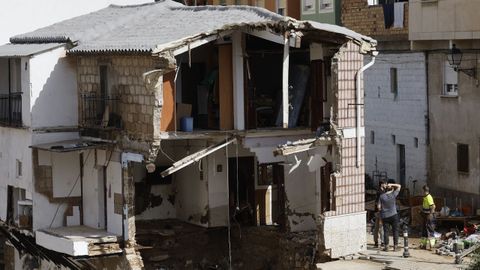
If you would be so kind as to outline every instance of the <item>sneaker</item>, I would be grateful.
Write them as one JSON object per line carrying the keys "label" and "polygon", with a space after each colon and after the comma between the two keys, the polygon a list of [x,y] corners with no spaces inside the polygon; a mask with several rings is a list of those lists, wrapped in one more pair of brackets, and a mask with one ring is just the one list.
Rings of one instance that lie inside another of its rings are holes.
{"label": "sneaker", "polygon": [[389,247],[385,246],[384,247],[382,250],[382,251],[387,252],[388,252],[388,248]]}

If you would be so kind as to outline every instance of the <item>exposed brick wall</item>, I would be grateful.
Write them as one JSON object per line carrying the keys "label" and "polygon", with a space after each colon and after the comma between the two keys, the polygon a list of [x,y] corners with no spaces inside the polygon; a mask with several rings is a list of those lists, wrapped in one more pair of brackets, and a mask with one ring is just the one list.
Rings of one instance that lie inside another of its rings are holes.
{"label": "exposed brick wall", "polygon": [[[365,171],[364,156],[364,139],[362,136],[361,141],[361,156],[359,169],[356,166],[356,138],[345,139],[341,139],[339,145],[340,153],[340,159],[336,169],[340,172],[333,176],[335,179],[335,211],[327,213],[330,215],[342,215],[364,211],[364,175]],[[360,47],[350,42],[340,49],[340,52],[335,56],[335,60],[332,64],[332,78],[334,90],[336,90],[336,105],[334,105],[334,123],[341,129],[356,127],[356,106],[352,105],[356,103],[355,77],[356,73],[363,65],[363,56],[358,52]],[[363,104],[364,91],[363,84],[363,78],[361,78],[361,99],[358,103]],[[360,125],[364,127],[364,107],[360,106],[361,121]]]}
{"label": "exposed brick wall", "polygon": [[408,40],[408,2],[405,3],[404,18],[404,28],[393,28],[385,29],[384,16],[382,5],[368,6],[367,0],[342,0],[342,13],[341,18],[343,26],[365,35],[371,36],[381,41],[384,40]]}
{"label": "exposed brick wall", "polygon": [[[107,57],[93,56],[83,56],[78,58],[78,89],[80,94],[95,93],[99,93],[100,89],[100,70],[99,65],[105,64],[109,66],[109,70],[108,83],[111,90],[112,94],[120,98],[117,111],[120,115],[123,128],[129,138],[135,140],[140,140],[151,141],[153,138],[153,116],[155,96],[153,92],[146,89],[142,74],[155,68],[156,64],[155,58],[150,56],[111,56]],[[85,127],[86,123],[82,113],[84,109],[80,95],[80,107],[79,113],[80,119],[80,125]]]}

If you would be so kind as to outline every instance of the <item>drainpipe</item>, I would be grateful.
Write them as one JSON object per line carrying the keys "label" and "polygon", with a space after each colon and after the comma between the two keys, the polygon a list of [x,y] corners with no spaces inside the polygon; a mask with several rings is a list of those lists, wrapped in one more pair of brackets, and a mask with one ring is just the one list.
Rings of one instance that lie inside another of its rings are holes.
{"label": "drainpipe", "polygon": [[361,103],[360,105],[361,95],[361,84],[360,77],[363,72],[372,66],[375,62],[375,58],[378,54],[377,50],[372,53],[372,60],[367,64],[362,67],[357,71],[356,78],[356,147],[357,145],[356,154],[356,167],[358,168],[360,167],[361,151],[361,138],[360,129],[361,123],[360,109]]}

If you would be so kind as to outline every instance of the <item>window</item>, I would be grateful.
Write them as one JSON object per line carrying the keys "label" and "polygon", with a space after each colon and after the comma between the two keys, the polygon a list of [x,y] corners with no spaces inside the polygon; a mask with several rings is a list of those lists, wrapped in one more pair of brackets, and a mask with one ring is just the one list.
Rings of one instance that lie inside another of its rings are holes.
{"label": "window", "polygon": [[396,136],[392,134],[391,137],[392,141],[392,145],[393,143],[395,146],[396,142]]}
{"label": "window", "polygon": [[286,7],[286,0],[276,0],[277,13],[281,15],[285,15]]}
{"label": "window", "polygon": [[21,177],[22,175],[22,163],[21,161],[17,159],[16,162],[16,177]]}
{"label": "window", "polygon": [[415,148],[418,148],[419,146],[419,140],[416,136],[414,139],[414,144]]}
{"label": "window", "polygon": [[319,11],[322,12],[329,12],[333,11],[334,5],[333,0],[319,0]]}
{"label": "window", "polygon": [[258,186],[265,186],[272,185],[277,183],[276,178],[275,176],[274,178],[274,170],[276,166],[279,166],[276,164],[259,164],[258,167]]}
{"label": "window", "polygon": [[375,144],[375,133],[376,132],[372,131],[370,133],[370,140],[371,144]]}
{"label": "window", "polygon": [[397,68],[390,68],[390,75],[391,93],[395,94],[394,95],[394,98],[397,98],[398,92],[398,81],[397,72]]}
{"label": "window", "polygon": [[469,146],[466,144],[457,144],[457,171],[461,173],[468,173],[469,171]]}
{"label": "window", "polygon": [[316,9],[315,5],[315,1],[313,0],[302,0],[302,14],[311,14],[315,13],[315,9]]}
{"label": "window", "polygon": [[[368,0],[368,4],[369,6],[372,5],[377,5],[388,4],[392,4],[396,2],[408,2],[408,0]],[[432,0],[427,0],[430,1]]]}
{"label": "window", "polygon": [[0,60],[0,125],[13,126],[22,126],[22,88],[21,79],[22,77],[21,58],[4,58]]}
{"label": "window", "polygon": [[443,95],[450,96],[458,96],[458,72],[454,70],[454,69],[446,60],[444,67],[444,82]]}

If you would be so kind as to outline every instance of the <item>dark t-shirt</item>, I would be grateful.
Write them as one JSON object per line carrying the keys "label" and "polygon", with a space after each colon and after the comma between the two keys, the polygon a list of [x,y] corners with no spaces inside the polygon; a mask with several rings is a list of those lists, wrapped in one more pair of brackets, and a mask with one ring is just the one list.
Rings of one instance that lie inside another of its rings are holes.
{"label": "dark t-shirt", "polygon": [[397,189],[393,191],[393,192],[381,194],[379,199],[381,206],[381,210],[380,212],[381,218],[387,218],[393,216],[397,214],[396,203],[396,198],[399,194],[399,190]]}

